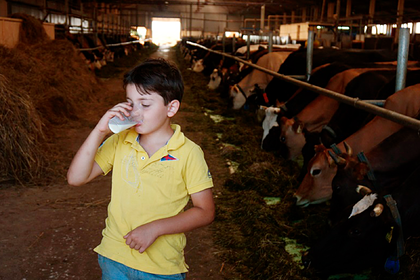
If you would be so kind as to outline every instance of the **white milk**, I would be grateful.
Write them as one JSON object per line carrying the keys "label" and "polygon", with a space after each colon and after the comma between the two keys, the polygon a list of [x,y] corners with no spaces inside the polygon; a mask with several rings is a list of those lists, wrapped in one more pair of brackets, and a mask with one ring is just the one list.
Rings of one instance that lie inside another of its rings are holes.
{"label": "white milk", "polygon": [[123,122],[119,117],[115,116],[109,122],[109,126],[110,130],[114,133],[118,133],[131,127],[137,124],[137,123],[129,119],[125,116],[124,115],[125,120]]}

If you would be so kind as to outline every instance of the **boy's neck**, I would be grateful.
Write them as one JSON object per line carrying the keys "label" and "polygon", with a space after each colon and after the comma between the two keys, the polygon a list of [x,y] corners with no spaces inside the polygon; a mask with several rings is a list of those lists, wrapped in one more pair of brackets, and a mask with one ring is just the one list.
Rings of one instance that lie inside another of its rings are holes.
{"label": "boy's neck", "polygon": [[168,127],[162,130],[160,130],[150,134],[140,134],[139,137],[139,143],[147,153],[149,157],[149,158],[162,147],[165,146],[174,133],[174,131],[171,127],[170,124]]}

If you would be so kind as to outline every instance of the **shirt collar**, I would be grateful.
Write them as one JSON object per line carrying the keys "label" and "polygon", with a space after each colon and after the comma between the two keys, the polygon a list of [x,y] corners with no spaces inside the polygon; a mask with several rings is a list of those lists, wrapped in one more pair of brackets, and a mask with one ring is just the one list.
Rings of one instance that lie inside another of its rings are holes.
{"label": "shirt collar", "polygon": [[[171,137],[166,145],[168,151],[172,150],[176,150],[184,144],[186,140],[184,135],[179,125],[175,124],[171,124],[171,128],[174,130],[174,134]],[[141,146],[140,145],[137,141],[138,134],[134,129],[130,129],[121,133],[125,133],[124,143],[128,144],[130,143],[133,148],[137,150],[142,150]]]}

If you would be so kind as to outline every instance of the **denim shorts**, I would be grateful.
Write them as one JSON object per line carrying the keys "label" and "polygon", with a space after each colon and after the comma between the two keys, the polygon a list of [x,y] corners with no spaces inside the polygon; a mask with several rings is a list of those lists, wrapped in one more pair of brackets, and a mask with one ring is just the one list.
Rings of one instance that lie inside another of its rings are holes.
{"label": "denim shorts", "polygon": [[186,273],[175,274],[171,275],[165,275],[153,274],[140,271],[126,266],[120,263],[107,258],[102,256],[103,255],[98,255],[98,260],[100,267],[102,271],[102,280],[156,280],[160,279],[171,280],[186,280]]}

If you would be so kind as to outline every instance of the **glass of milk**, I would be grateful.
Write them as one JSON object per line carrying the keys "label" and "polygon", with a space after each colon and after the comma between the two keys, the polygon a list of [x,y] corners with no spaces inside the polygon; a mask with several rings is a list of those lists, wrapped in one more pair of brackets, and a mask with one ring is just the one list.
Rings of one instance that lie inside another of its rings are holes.
{"label": "glass of milk", "polygon": [[138,123],[130,119],[130,117],[128,117],[123,114],[124,120],[122,120],[117,116],[115,116],[109,120],[109,126],[110,130],[114,133],[118,133],[131,127],[137,124]]}

